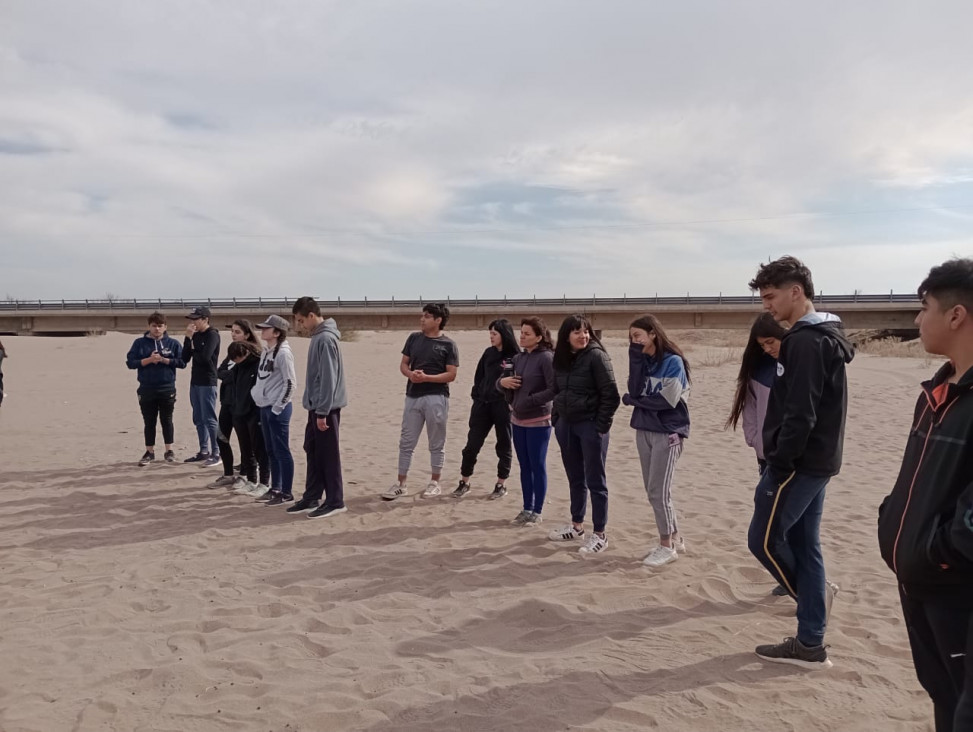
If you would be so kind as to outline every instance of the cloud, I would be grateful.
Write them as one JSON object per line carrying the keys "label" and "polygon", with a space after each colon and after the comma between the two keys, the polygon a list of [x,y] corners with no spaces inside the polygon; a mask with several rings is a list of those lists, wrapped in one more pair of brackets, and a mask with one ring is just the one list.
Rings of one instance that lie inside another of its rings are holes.
{"label": "cloud", "polygon": [[271,6],[258,0],[177,0],[162,4],[40,0],[14,3],[0,32],[0,240],[3,287],[19,297],[91,297],[107,291],[129,296],[251,296],[299,291],[354,297],[497,295],[741,293],[757,261],[788,252],[807,258],[819,284],[829,291],[865,289],[910,291],[928,267],[952,253],[970,254],[970,196],[973,173],[973,49],[964,37],[973,14],[968,2],[938,2],[935,9],[906,2],[819,3],[703,2],[660,4],[619,0],[599,5],[577,0],[459,4],[443,0],[345,3],[300,0]]}

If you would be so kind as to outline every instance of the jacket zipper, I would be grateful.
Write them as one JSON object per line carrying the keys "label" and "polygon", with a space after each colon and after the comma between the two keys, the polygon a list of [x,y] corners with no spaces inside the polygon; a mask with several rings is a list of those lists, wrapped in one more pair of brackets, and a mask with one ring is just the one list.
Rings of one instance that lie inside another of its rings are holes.
{"label": "jacket zipper", "polygon": [[[906,517],[910,506],[914,488],[919,472],[921,468],[933,427],[935,418],[935,411],[933,410],[929,425],[920,456],[913,478],[910,484],[907,500],[900,519],[900,525],[894,540],[892,561],[893,565],[893,571],[898,575],[897,556],[897,552]],[[920,418],[917,428],[921,425],[922,419],[931,406],[927,403],[926,409]],[[926,394],[928,403],[928,394]]]}

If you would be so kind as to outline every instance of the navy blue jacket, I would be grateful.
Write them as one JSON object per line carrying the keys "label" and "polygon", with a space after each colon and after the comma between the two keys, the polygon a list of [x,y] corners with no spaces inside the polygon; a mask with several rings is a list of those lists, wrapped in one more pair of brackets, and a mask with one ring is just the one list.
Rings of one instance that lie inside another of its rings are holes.
{"label": "navy blue jacket", "polygon": [[[159,341],[154,340],[147,331],[143,336],[135,340],[127,355],[126,360],[128,368],[138,370],[139,392],[174,390],[176,385],[176,369],[186,368],[186,364],[182,357],[182,347],[176,340],[168,336],[167,331]],[[169,361],[169,365],[162,363],[142,365],[141,361],[157,351]]]}
{"label": "navy blue jacket", "polygon": [[656,358],[644,353],[641,344],[631,344],[629,350],[629,364],[628,393],[623,396],[623,403],[634,407],[630,425],[638,430],[668,434],[678,434],[684,438],[689,438],[690,420],[687,402],[689,391],[689,384],[683,360],[676,354],[667,352]]}

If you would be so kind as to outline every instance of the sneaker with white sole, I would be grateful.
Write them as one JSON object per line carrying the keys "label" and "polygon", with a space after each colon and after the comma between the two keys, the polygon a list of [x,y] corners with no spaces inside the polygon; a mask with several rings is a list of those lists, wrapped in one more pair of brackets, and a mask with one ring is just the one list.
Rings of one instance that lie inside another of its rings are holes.
{"label": "sneaker with white sole", "polygon": [[825,590],[826,594],[825,598],[826,610],[826,624],[830,618],[833,602],[840,590],[839,586],[835,583],[829,580],[825,581],[826,586]]}
{"label": "sneaker with white sole", "polygon": [[238,479],[234,476],[230,475],[230,476],[225,475],[218,478],[210,484],[209,484],[208,488],[213,488],[220,487],[228,485],[233,485]]}
{"label": "sneaker with white sole", "polygon": [[601,552],[607,548],[607,536],[600,536],[593,532],[579,549],[578,552],[583,556],[589,556]]}
{"label": "sneaker with white sole", "polygon": [[437,481],[430,481],[424,491],[421,495],[424,498],[432,497],[441,495],[441,487]]}
{"label": "sneaker with white sole", "polygon": [[672,547],[667,547],[659,545],[643,559],[643,565],[650,567],[658,567],[677,560],[678,558],[678,553],[676,549]]}
{"label": "sneaker with white sole", "polygon": [[755,650],[756,655],[762,659],[776,663],[781,663],[798,666],[809,669],[831,668],[833,663],[829,660],[825,645],[815,646],[805,646],[795,637],[786,637],[782,643],[757,646]]}
{"label": "sneaker with white sole", "polygon": [[674,543],[674,547],[677,552],[681,554],[687,551],[685,540],[683,536],[680,534],[678,540]]}
{"label": "sneaker with white sole", "polygon": [[577,529],[571,524],[567,524],[551,531],[548,535],[549,539],[553,541],[570,541],[584,537],[585,533],[584,529]]}
{"label": "sneaker with white sole", "polygon": [[257,497],[265,495],[270,489],[268,485],[259,483],[249,483],[249,495],[250,495],[256,498]]}
{"label": "sneaker with white sole", "polygon": [[529,518],[532,512],[527,510],[522,510],[511,522],[512,524],[517,525],[524,525]]}
{"label": "sneaker with white sole", "polygon": [[388,490],[381,494],[381,498],[387,501],[391,501],[404,496],[408,495],[408,490],[405,484],[394,483]]}
{"label": "sneaker with white sole", "polygon": [[530,514],[525,521],[525,525],[534,525],[542,523],[542,515],[537,512],[530,512]]}

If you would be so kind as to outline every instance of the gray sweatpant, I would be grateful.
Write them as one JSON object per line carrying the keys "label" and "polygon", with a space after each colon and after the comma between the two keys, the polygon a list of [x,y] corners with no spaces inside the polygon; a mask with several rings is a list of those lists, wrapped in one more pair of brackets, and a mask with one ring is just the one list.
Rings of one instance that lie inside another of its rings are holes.
{"label": "gray sweatpant", "polygon": [[424,425],[426,430],[430,454],[431,474],[440,474],[445,462],[445,446],[449,405],[449,398],[444,395],[427,395],[419,397],[406,397],[402,420],[399,452],[398,471],[399,475],[407,475],[411,465],[412,456]]}
{"label": "gray sweatpant", "polygon": [[643,430],[636,430],[636,445],[640,460],[643,479],[649,502],[653,509],[660,536],[670,536],[678,531],[676,516],[672,503],[671,490],[675,465],[682,452],[683,440],[679,435],[654,432]]}

